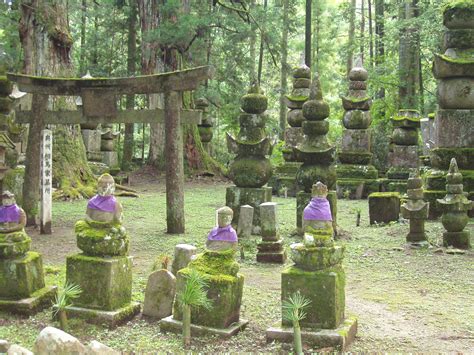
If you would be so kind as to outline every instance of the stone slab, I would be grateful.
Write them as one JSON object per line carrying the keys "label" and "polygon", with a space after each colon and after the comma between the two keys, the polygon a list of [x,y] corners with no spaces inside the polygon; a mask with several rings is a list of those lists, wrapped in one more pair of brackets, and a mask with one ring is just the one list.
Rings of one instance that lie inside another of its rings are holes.
{"label": "stone slab", "polygon": [[371,152],[371,138],[369,130],[361,129],[347,129],[343,131],[342,144],[342,151],[358,151]]}
{"label": "stone slab", "polygon": [[118,166],[118,153],[115,151],[103,151],[102,153],[103,157],[102,158],[102,162],[108,166],[113,168]]}
{"label": "stone slab", "polygon": [[244,205],[240,207],[239,220],[238,218],[237,234],[239,239],[242,238],[248,238],[251,236],[253,224],[253,219],[254,209],[252,206],[248,205]]}
{"label": "stone slab", "polygon": [[404,146],[395,145],[393,148],[393,152],[390,152],[388,158],[389,162],[389,166],[393,167],[412,168],[416,168],[419,166],[418,149],[418,145]]}
{"label": "stone slab", "polygon": [[441,109],[437,111],[435,123],[436,127],[434,137],[435,147],[474,147],[474,110],[455,110]]}
{"label": "stone slab", "polygon": [[276,263],[281,264],[285,263],[287,256],[286,251],[282,250],[284,251],[278,252],[258,252],[256,258],[257,262],[266,263]]}
{"label": "stone slab", "polygon": [[[221,338],[229,338],[235,335],[239,332],[245,329],[249,322],[249,320],[241,319],[237,322],[232,324],[228,327],[223,329],[219,328],[206,327],[206,326],[191,324],[191,332],[192,336],[202,336],[213,335],[217,336]],[[160,330],[164,332],[181,333],[182,331],[182,322],[174,319],[172,315],[168,317],[163,319],[159,322],[160,326]]]}
{"label": "stone slab", "polygon": [[26,315],[32,315],[46,308],[50,308],[53,301],[57,291],[57,286],[48,286],[36,291],[31,297],[18,300],[10,300],[0,299],[0,311],[3,311],[11,313]]}
{"label": "stone slab", "polygon": [[131,319],[140,312],[141,307],[139,302],[133,302],[120,308],[115,310],[108,311],[71,306],[66,308],[66,312],[68,317],[73,318],[80,318],[85,320],[86,322],[94,324],[104,324],[111,328],[115,327],[126,322]]}
{"label": "stone slab", "polygon": [[[333,347],[340,351],[345,351],[354,340],[357,332],[358,324],[356,317],[347,317],[337,329],[321,329],[317,330],[305,329],[301,329],[302,342],[312,347],[322,348]],[[267,342],[275,341],[289,343],[293,341],[293,327],[284,327],[278,324],[267,329],[266,334],[266,338]]]}
{"label": "stone slab", "polygon": [[82,131],[81,129],[82,136],[86,150],[86,151],[91,152],[95,152],[100,151],[101,141],[101,131],[96,129],[93,130],[89,129],[83,129]]}
{"label": "stone slab", "polygon": [[369,205],[369,212],[370,224],[379,223],[388,223],[392,221],[398,221],[400,213],[400,194],[396,192],[382,192],[370,194],[368,199]]}
{"label": "stone slab", "polygon": [[369,194],[380,191],[380,183],[378,179],[346,179],[342,178],[337,180],[337,197],[340,198],[359,199],[363,199],[367,198]]}

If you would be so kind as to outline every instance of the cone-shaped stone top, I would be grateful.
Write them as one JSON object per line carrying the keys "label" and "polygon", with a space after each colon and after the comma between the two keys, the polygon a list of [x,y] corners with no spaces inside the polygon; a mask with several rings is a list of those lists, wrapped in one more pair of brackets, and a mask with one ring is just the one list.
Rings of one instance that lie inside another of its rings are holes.
{"label": "cone-shaped stone top", "polygon": [[368,78],[368,73],[366,69],[363,66],[362,60],[360,56],[356,58],[355,63],[353,67],[349,73],[349,79],[352,81],[366,81]]}
{"label": "cone-shaped stone top", "polygon": [[293,77],[296,78],[305,78],[310,79],[311,77],[311,71],[309,67],[306,64],[302,63],[299,67],[295,68],[293,72]]}
{"label": "cone-shaped stone top", "polygon": [[418,170],[417,168],[416,171],[411,173],[408,179],[407,185],[407,189],[417,189],[422,188],[423,183]]}
{"label": "cone-shaped stone top", "polygon": [[329,117],[330,109],[328,104],[323,98],[321,86],[318,73],[315,73],[313,80],[311,84],[310,91],[309,100],[305,102],[302,108],[304,118],[309,121],[316,121],[323,120]]}
{"label": "cone-shaped stone top", "polygon": [[456,159],[452,158],[450,162],[449,170],[446,179],[447,184],[462,184],[463,179],[462,175],[459,171]]}
{"label": "cone-shaped stone top", "polygon": [[314,75],[313,80],[310,87],[310,94],[309,99],[312,100],[321,100],[323,99],[322,90],[319,78],[319,75],[317,71]]}

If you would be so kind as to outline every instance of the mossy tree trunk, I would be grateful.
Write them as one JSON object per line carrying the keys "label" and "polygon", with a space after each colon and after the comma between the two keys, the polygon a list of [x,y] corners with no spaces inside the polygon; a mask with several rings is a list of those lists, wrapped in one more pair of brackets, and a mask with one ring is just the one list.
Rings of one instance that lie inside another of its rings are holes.
{"label": "mossy tree trunk", "polygon": [[[70,76],[74,73],[70,55],[73,42],[69,30],[66,9],[66,0],[38,0],[20,1],[20,21],[19,32],[24,54],[24,74],[47,76]],[[61,189],[65,188],[64,197],[76,197],[80,194],[90,190],[89,186],[93,183],[94,177],[87,163],[84,145],[78,125],[70,126],[58,125],[53,130],[53,182]],[[41,121],[31,125],[28,135],[28,144],[33,146],[27,149],[25,170],[28,174],[23,187],[23,196],[27,197],[28,203],[24,206],[28,216],[28,224],[35,224],[34,218],[39,197],[39,177],[40,162],[39,149],[41,130],[45,127]],[[75,107],[73,98],[63,98],[50,98],[50,106],[57,110]]]}
{"label": "mossy tree trunk", "polygon": [[289,20],[289,0],[283,0],[282,15],[282,26],[281,49],[281,67],[280,90],[280,96],[279,119],[280,132],[279,136],[282,141],[284,138],[284,132],[286,127],[286,123],[287,107],[285,101],[285,96],[288,90],[288,84],[287,79],[289,70],[287,61],[288,53],[288,42]]}

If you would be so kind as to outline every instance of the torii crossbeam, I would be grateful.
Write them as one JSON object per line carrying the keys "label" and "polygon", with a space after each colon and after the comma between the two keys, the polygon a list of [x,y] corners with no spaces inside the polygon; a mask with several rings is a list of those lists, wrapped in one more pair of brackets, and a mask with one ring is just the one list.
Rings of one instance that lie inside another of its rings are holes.
{"label": "torii crossbeam", "polygon": [[[200,119],[200,112],[189,110],[180,110],[180,101],[179,92],[195,90],[201,82],[211,78],[213,73],[213,68],[209,66],[204,66],[185,70],[144,76],[118,78],[50,78],[7,73],[8,80],[16,82],[20,91],[33,94],[32,111],[17,111],[18,123],[29,123],[31,131],[39,136],[34,141],[40,142],[39,135],[46,124],[77,124],[90,122],[99,123],[141,123],[160,122],[164,120],[165,126],[166,195],[167,211],[167,233],[184,233],[185,228],[184,207],[184,170],[183,161],[182,124],[199,123]],[[132,111],[132,110],[120,111],[117,106],[118,97],[122,95],[137,94],[155,94],[164,92],[164,109]],[[63,96],[81,96],[84,109],[76,111],[47,111],[48,95]]]}

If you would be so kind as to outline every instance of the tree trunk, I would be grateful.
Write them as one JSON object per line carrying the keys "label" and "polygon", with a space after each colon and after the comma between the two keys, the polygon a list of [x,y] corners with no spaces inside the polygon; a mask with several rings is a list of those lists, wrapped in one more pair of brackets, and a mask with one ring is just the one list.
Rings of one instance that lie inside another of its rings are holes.
{"label": "tree trunk", "polygon": [[360,32],[360,56],[363,63],[364,61],[365,41],[365,0],[361,0],[361,13]]}
{"label": "tree trunk", "polygon": [[68,322],[66,310],[62,309],[58,311],[58,315],[59,319],[60,327],[61,330],[66,331],[68,326]]}
{"label": "tree trunk", "polygon": [[[250,41],[250,45],[249,54],[250,58],[249,75],[249,82],[251,83],[257,80],[257,76],[255,64],[256,62],[256,25],[252,22],[251,26]],[[252,11],[252,10],[255,6],[255,0],[251,0],[249,10]]]}
{"label": "tree trunk", "polygon": [[87,0],[82,0],[81,11],[81,30],[80,51],[80,75],[84,75],[85,73],[85,56],[86,36],[87,16],[86,18],[87,10]]}
{"label": "tree trunk", "polygon": [[314,31],[313,29],[314,34],[313,38],[314,38],[313,52],[312,56],[314,63],[313,67],[315,71],[319,71],[320,61],[319,55],[320,49],[320,38],[321,16],[321,5],[320,0],[317,0],[313,7],[314,17]]}
{"label": "tree trunk", "polygon": [[354,49],[355,41],[355,20],[356,4],[356,0],[351,0],[351,3],[349,17],[349,22],[348,45],[347,66],[346,70],[348,75],[352,68],[353,64]]}
{"label": "tree trunk", "polygon": [[[73,42],[69,32],[66,9],[66,0],[53,0],[43,1],[21,1],[20,8],[21,16],[19,30],[24,53],[24,74],[44,76],[61,76],[66,77],[73,74],[73,69],[70,58],[70,53]],[[93,190],[89,185],[95,180],[87,163],[85,149],[78,125],[72,126],[59,125],[54,128],[53,171],[53,181],[62,191],[62,195],[66,198],[75,198],[92,194]],[[25,210],[28,216],[28,223],[33,224],[37,209],[37,204],[39,197],[39,168],[40,164],[39,147],[41,136],[41,130],[45,127],[40,117],[32,122],[29,130],[25,169],[26,177],[23,187],[24,201],[28,201]],[[59,97],[53,98],[49,97],[53,107],[70,108],[75,106],[72,98]],[[36,95],[36,102],[34,106],[39,108],[39,112],[43,111],[45,103],[38,103],[42,95]]]}
{"label": "tree trunk", "polygon": [[368,3],[368,15],[369,35],[369,54],[370,64],[372,67],[374,59],[373,44],[373,35],[372,6],[372,0],[368,0],[367,5]]}
{"label": "tree trunk", "polygon": [[295,354],[299,355],[303,354],[302,343],[301,333],[301,329],[298,321],[294,321],[293,324],[293,335],[294,339],[293,340],[294,346],[294,350]]}
{"label": "tree trunk", "polygon": [[[130,5],[130,12],[128,20],[128,44],[127,71],[130,76],[134,75],[136,71],[136,31],[137,9],[137,4],[131,0]],[[127,171],[131,169],[134,152],[134,123],[125,123],[125,131],[122,161],[121,166],[122,170]],[[135,99],[134,95],[127,95],[126,108],[130,110],[134,109],[134,103]]]}
{"label": "tree trunk", "polygon": [[283,0],[282,19],[282,27],[281,50],[281,67],[280,90],[280,95],[279,120],[280,132],[279,136],[282,141],[284,138],[284,132],[286,127],[286,123],[287,107],[285,101],[285,96],[288,90],[288,84],[287,79],[289,70],[287,61],[288,53],[288,41],[289,19],[289,0]]}
{"label": "tree trunk", "polygon": [[[383,76],[383,68],[385,60],[384,55],[385,55],[384,40],[384,4],[384,0],[375,0],[375,35],[376,53],[375,62],[378,74]],[[383,99],[385,96],[385,89],[382,85],[378,91],[377,96],[378,98]],[[383,118],[385,115],[385,110],[380,114]]]}
{"label": "tree trunk", "polygon": [[306,0],[306,4],[305,6],[306,10],[305,17],[305,63],[310,69],[311,67],[311,58],[312,36],[312,27],[311,23],[312,13],[312,0]]}
{"label": "tree trunk", "polygon": [[[260,44],[259,55],[257,81],[260,86],[262,73],[263,66],[264,50],[265,32],[266,28],[265,23],[266,25],[266,19],[264,18],[261,28]],[[264,0],[264,16],[266,16],[267,4],[267,0]]]}

